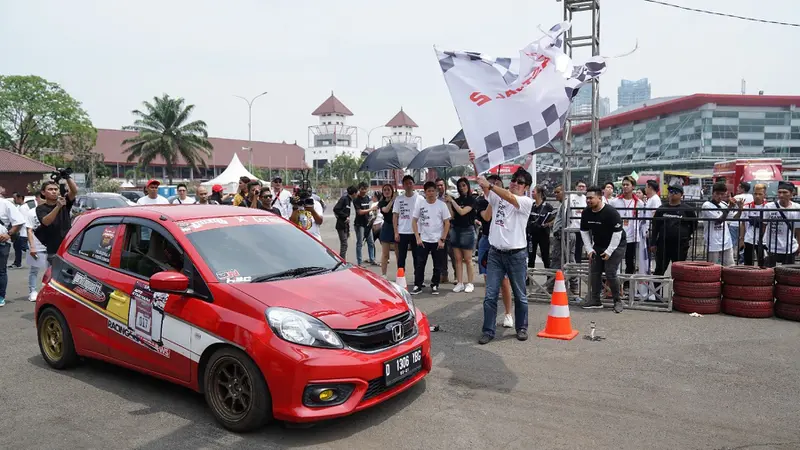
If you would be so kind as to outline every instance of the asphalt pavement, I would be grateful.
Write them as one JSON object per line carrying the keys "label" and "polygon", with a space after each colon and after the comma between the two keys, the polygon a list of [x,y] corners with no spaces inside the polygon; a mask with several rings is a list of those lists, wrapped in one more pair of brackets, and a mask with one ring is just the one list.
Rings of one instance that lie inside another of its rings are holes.
{"label": "asphalt pavement", "polygon": [[[424,293],[415,297],[416,303],[442,331],[431,334],[435,368],[425,381],[395,398],[362,413],[301,429],[274,423],[256,434],[236,435],[216,425],[200,394],[98,361],[87,361],[69,371],[52,371],[39,355],[33,318],[34,304],[27,301],[27,269],[10,270],[8,302],[0,311],[0,448],[17,449],[245,449],[249,448],[368,449],[461,449],[484,448],[533,449],[800,449],[800,324],[778,319],[743,319],[718,314],[696,318],[680,313],[628,311],[615,315],[610,309],[589,311],[572,309],[572,324],[582,334],[572,342],[535,338],[545,322],[549,306],[538,302],[529,305],[531,340],[519,343],[508,329],[486,346],[477,345],[482,319],[483,281],[472,294],[450,292],[452,285],[444,285],[440,296]],[[339,249],[332,218],[323,223],[323,238],[333,249]],[[606,339],[595,343],[584,339],[590,320],[597,323],[597,334]],[[351,239],[349,256],[354,259],[355,246]]]}

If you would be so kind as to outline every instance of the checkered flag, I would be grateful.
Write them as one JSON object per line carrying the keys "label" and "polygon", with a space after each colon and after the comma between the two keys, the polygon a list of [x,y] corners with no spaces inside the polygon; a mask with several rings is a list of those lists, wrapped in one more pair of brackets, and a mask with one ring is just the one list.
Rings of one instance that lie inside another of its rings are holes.
{"label": "checkered flag", "polygon": [[519,58],[493,57],[484,53],[468,51],[436,51],[440,66],[461,122],[468,145],[476,155],[475,166],[481,174],[501,164],[532,152],[548,144],[563,128],[572,100],[581,86],[602,74],[607,66],[599,56],[581,65],[573,65],[571,60],[562,50],[562,35],[571,27],[567,21],[551,28],[548,35],[522,49]]}

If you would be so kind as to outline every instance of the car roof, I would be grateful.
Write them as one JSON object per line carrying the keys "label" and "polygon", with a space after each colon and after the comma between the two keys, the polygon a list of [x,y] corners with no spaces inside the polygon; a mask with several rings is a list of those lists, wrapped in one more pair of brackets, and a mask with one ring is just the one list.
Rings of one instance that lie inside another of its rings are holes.
{"label": "car roof", "polygon": [[275,214],[271,212],[253,208],[248,208],[236,207],[228,205],[143,205],[141,206],[133,206],[103,210],[103,217],[112,216],[139,217],[154,220],[160,220],[162,215],[168,220],[176,222],[209,218],[229,217],[233,217],[246,215],[251,216],[274,216]]}
{"label": "car roof", "polygon": [[120,196],[122,195],[117,193],[99,192],[95,192],[93,193],[89,193],[83,194],[80,196],[91,197],[113,197]]}

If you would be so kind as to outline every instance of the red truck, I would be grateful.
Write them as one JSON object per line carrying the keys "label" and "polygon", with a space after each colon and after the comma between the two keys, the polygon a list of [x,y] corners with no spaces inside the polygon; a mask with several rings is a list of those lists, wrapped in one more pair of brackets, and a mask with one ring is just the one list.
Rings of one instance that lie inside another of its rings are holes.
{"label": "red truck", "polygon": [[715,183],[724,179],[731,195],[735,195],[737,187],[743,180],[751,184],[751,192],[755,184],[764,183],[767,187],[766,197],[773,198],[777,195],[777,183],[783,179],[782,172],[782,160],[778,158],[773,159],[740,159],[715,163],[712,175]]}

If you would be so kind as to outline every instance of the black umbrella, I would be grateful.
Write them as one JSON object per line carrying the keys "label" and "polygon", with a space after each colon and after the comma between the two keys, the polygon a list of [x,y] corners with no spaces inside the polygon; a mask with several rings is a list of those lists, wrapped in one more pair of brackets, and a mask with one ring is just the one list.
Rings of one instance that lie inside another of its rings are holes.
{"label": "black umbrella", "polygon": [[418,152],[415,148],[407,144],[401,143],[393,143],[386,146],[376,149],[369,154],[364,161],[358,171],[364,171],[373,172],[391,169],[405,169],[414,158]]}
{"label": "black umbrella", "polygon": [[426,148],[418,153],[414,159],[409,164],[407,169],[438,168],[449,168],[469,165],[469,150],[461,150],[457,145],[451,144],[440,144]]}

